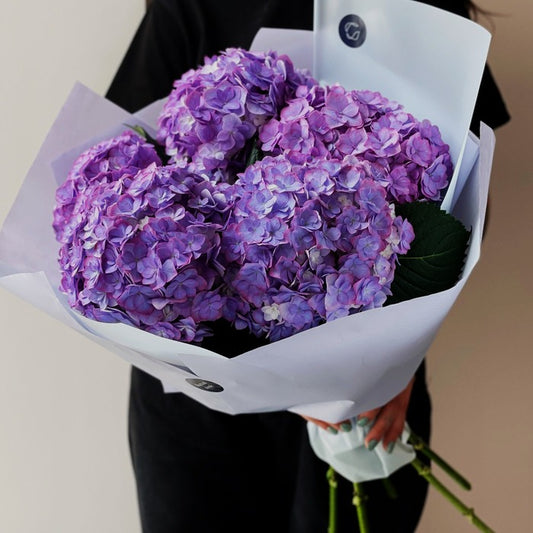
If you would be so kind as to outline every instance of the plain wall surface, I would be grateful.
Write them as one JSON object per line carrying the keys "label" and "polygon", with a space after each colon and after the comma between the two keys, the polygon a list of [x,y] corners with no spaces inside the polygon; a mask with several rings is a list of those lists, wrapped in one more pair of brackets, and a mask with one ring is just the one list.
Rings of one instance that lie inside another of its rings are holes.
{"label": "plain wall surface", "polygon": [[[491,218],[480,261],[428,354],[428,378],[434,406],[433,447],[472,480],[473,492],[464,494],[436,470],[437,474],[499,533],[533,531],[529,518],[531,512],[533,435],[529,422],[533,404],[533,368],[531,295],[532,225],[529,214],[533,196],[530,157],[533,85],[532,36],[533,4],[520,0],[508,0],[505,4],[487,0],[481,6],[504,14],[493,19],[495,29],[489,62],[513,117],[511,123],[497,131],[497,147],[491,186]],[[134,485],[128,452],[126,426],[129,367],[125,362],[0,288],[0,531],[8,533],[140,533]],[[0,106],[1,172],[0,223],[4,220],[29,167],[72,85],[77,79],[103,95],[144,12],[144,1],[96,0],[89,2],[54,0],[45,3],[6,3],[0,22],[0,54],[1,61]],[[418,532],[425,533],[474,532],[474,528],[432,489]]]}
{"label": "plain wall surface", "polygon": [[[491,214],[480,262],[448,317],[428,355],[429,383],[434,409],[433,446],[468,477],[474,486],[470,494],[459,489],[436,469],[438,476],[499,533],[527,533],[533,531],[531,518],[533,487],[533,433],[531,423],[533,407],[533,327],[531,262],[533,261],[531,208],[533,193],[531,150],[533,115],[533,59],[531,55],[533,48],[533,4],[524,0],[501,2],[494,0],[479,0],[478,5],[501,16],[479,19],[493,34],[489,63],[513,117],[509,124],[496,131],[496,151],[491,180],[490,198]],[[422,533],[467,533],[477,531],[437,493],[432,490],[418,531]]]}
{"label": "plain wall surface", "polygon": [[[5,533],[137,533],[140,529],[127,442],[127,404],[129,372],[128,364],[0,288],[0,531]],[[105,92],[144,12],[144,0],[94,0],[90,2],[59,0],[7,3],[3,7],[0,28],[1,81],[0,86],[0,126],[2,164],[0,217],[3,221],[30,166],[49,128],[75,82],[80,81],[101,95]]]}

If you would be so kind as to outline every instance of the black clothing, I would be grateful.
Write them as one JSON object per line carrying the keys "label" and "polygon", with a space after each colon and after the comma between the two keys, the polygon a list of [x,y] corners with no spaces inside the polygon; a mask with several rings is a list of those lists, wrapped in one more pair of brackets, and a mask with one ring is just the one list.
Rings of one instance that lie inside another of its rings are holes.
{"label": "black clothing", "polygon": [[[145,16],[108,92],[108,98],[118,103],[126,110],[133,112],[158,99],[167,96],[172,88],[173,81],[186,71],[203,63],[204,57],[213,55],[230,46],[248,48],[259,28],[266,27],[301,29],[313,29],[313,0],[233,0],[229,3],[218,0],[155,0]],[[509,115],[488,66],[484,73],[472,123],[472,132],[478,133],[480,119],[494,129],[507,122]],[[463,16],[469,16],[463,0],[427,0],[423,2]]]}
{"label": "black clothing", "polygon": [[[183,394],[164,394],[158,380],[134,368],[132,374],[130,405],[130,444],[137,483],[140,512],[144,533],[208,533],[227,530],[236,533],[323,533],[327,532],[328,502],[327,465],[316,456],[310,447],[305,421],[300,417],[287,412],[229,415],[208,409]],[[377,533],[413,533],[422,513],[428,486],[411,466],[406,466],[390,477],[400,497],[394,501],[388,497],[381,481],[365,482],[372,530]],[[415,380],[408,415],[409,425],[418,434],[429,439],[430,402],[422,372],[420,378]],[[339,477],[338,498],[338,533],[357,533],[357,516],[352,503],[352,484]]]}
{"label": "black clothing", "polygon": [[[130,444],[137,485],[142,524],[144,533],[207,533],[227,529],[233,532],[322,533],[327,530],[328,487],[325,476],[327,465],[316,457],[309,445],[304,419],[286,412],[232,416],[210,410],[182,394],[165,394],[158,380],[135,368],[132,372],[130,407]],[[203,63],[203,59],[231,46],[248,48],[259,27],[313,29],[313,0],[236,0],[224,2],[219,0],[155,0],[149,8],[109,90],[107,97],[129,111],[134,111],[169,94],[173,83],[182,73]],[[388,499],[380,481],[368,483],[370,518],[375,532],[408,533],[415,531],[426,498],[427,484],[408,465],[391,477],[400,496],[398,500]],[[474,131],[481,118],[493,128],[507,121],[508,115],[490,73],[486,70],[473,122]],[[414,431],[429,441],[431,407],[422,364],[418,372],[411,398],[408,421]],[[204,345],[229,357],[258,346],[259,341],[248,335],[220,331]],[[339,485],[339,533],[357,531],[357,519],[351,500],[351,484],[341,478]],[[465,4],[459,0],[426,2],[466,16]]]}

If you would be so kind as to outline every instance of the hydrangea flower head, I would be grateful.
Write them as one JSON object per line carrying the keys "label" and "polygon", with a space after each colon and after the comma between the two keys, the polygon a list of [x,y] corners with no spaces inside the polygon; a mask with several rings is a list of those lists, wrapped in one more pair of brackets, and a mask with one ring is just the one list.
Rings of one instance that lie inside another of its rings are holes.
{"label": "hydrangea flower head", "polygon": [[250,141],[260,127],[273,117],[277,117],[281,109],[301,85],[306,86],[317,83],[308,75],[296,70],[288,57],[273,52],[265,53],[253,53],[241,49],[231,48],[218,55],[207,59],[204,65],[188,72],[176,81],[159,119],[158,139],[165,147],[172,162],[181,161],[191,162],[197,171],[220,169],[226,179],[238,170],[243,170]]}
{"label": "hydrangea flower head", "polygon": [[263,152],[273,155],[285,154],[293,161],[301,162],[317,158],[330,159],[342,159],[350,157],[355,169],[373,177],[386,188],[388,201],[408,202],[418,200],[440,201],[453,171],[448,146],[442,140],[438,128],[426,120],[419,122],[399,105],[374,92],[353,90],[349,91],[337,85],[327,87],[313,86],[299,88],[296,98],[289,101],[278,117],[274,117],[258,130]]}
{"label": "hydrangea flower head", "polygon": [[[345,178],[351,164],[351,159],[335,161],[319,158],[313,158],[301,164],[290,160],[286,153],[274,157],[268,156],[246,169],[233,185],[234,207],[228,220],[227,230],[222,236],[222,248],[232,247],[233,253],[225,256],[226,264],[224,280],[232,298],[245,301],[247,306],[236,314],[234,320],[256,334],[275,340],[288,336],[330,320],[382,305],[389,294],[398,252],[407,250],[414,237],[410,223],[394,215],[394,205],[386,201],[387,191],[383,185],[369,176],[357,181],[351,189],[346,189]],[[239,248],[232,245],[235,234],[241,238]],[[281,188],[285,191],[277,195],[270,193]],[[290,188],[283,188],[280,183],[290,183]]]}
{"label": "hydrangea flower head", "polygon": [[154,150],[137,136],[127,133],[90,149],[79,157],[65,183],[58,190],[54,221],[57,239],[61,242],[60,263],[62,274],[61,288],[68,296],[70,305],[88,317],[110,322],[121,321],[172,339],[199,342],[208,332],[203,323],[221,319],[226,298],[220,291],[221,276],[212,260],[218,256],[222,229],[232,202],[226,184],[218,185],[186,169],[174,166],[162,166]]}

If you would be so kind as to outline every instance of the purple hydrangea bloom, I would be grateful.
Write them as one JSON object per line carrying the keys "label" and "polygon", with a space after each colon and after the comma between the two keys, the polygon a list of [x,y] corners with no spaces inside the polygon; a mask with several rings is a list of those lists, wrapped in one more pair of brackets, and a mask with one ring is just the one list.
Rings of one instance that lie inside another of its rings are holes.
{"label": "purple hydrangea bloom", "polygon": [[59,260],[62,272],[61,288],[67,295],[71,305],[86,316],[107,321],[121,321],[169,338],[198,342],[209,332],[203,324],[223,317],[226,296],[220,292],[221,275],[216,261],[220,251],[221,231],[227,221],[232,202],[229,186],[215,183],[187,169],[176,166],[163,166],[152,147],[133,134],[127,133],[88,150],[77,160],[64,185],[59,188],[54,220],[57,238],[62,244]]}
{"label": "purple hydrangea bloom", "polygon": [[[188,72],[176,81],[159,119],[158,139],[165,147],[172,162],[183,161],[192,162],[193,168],[198,171],[219,169],[224,180],[228,180],[236,170],[244,170],[247,144],[258,132],[258,128],[269,120],[278,116],[281,109],[295,94],[298,87],[317,84],[315,80],[305,73],[295,70],[289,58],[273,52],[265,53],[253,53],[241,49],[231,48],[218,55],[207,59],[204,65]],[[293,137],[297,143],[299,133],[295,125]]]}
{"label": "purple hydrangea bloom", "polygon": [[[337,160],[313,158],[301,164],[284,154],[274,157],[268,156],[246,169],[233,185],[234,209],[230,211],[226,234],[223,239],[231,248],[231,254],[225,253],[220,257],[224,268],[224,282],[233,300],[246,302],[246,306],[233,315],[232,322],[237,327],[276,340],[333,319],[381,305],[390,292],[398,251],[407,249],[414,236],[408,222],[394,216],[394,206],[386,199],[387,193],[384,185],[366,176],[351,179],[353,187],[347,187],[347,179],[351,166],[351,159]],[[292,209],[276,209],[279,197]],[[271,191],[284,190],[276,196],[273,204]],[[355,120],[352,116],[343,120]]]}
{"label": "purple hydrangea bloom", "polygon": [[448,147],[442,140],[438,128],[426,120],[419,122],[399,105],[388,100],[378,93],[366,91],[348,91],[337,85],[326,87],[313,85],[306,87],[300,87],[295,98],[289,101],[278,117],[273,117],[258,129],[263,152],[272,155],[285,154],[291,161],[301,163],[318,158],[322,159],[345,160],[350,157],[356,172],[348,172],[345,179],[347,187],[355,186],[362,173],[366,176],[381,182],[387,193],[387,200],[404,202],[427,199],[434,201],[440,201],[453,171]]}
{"label": "purple hydrangea bloom", "polygon": [[75,161],[64,184],[59,187],[56,192],[56,202],[53,225],[58,240],[63,243],[72,243],[72,236],[78,230],[81,223],[86,221],[86,212],[90,205],[91,191],[107,184],[115,183],[118,188],[108,188],[109,193],[118,191],[125,176],[131,176],[153,164],[162,164],[153,146],[131,131],[127,131],[121,135],[108,141],[104,141],[82,153]]}

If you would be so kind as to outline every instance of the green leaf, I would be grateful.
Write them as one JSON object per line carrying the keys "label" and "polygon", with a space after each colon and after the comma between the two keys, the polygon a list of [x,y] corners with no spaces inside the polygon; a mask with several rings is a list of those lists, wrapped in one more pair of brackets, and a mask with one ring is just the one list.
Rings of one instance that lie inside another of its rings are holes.
{"label": "green leaf", "polygon": [[134,125],[124,124],[128,127],[134,131],[140,136],[146,140],[148,140],[150,136],[149,135],[146,131],[145,129],[138,125]]}
{"label": "green leaf", "polygon": [[395,276],[391,287],[392,295],[386,300],[386,306],[414,298],[439,292],[453,287],[458,280],[463,268],[470,232],[457,219],[443,211],[435,204],[427,202],[414,202],[396,206],[396,214],[408,220],[414,228],[415,238],[408,253],[398,257],[399,263],[396,268]]}

